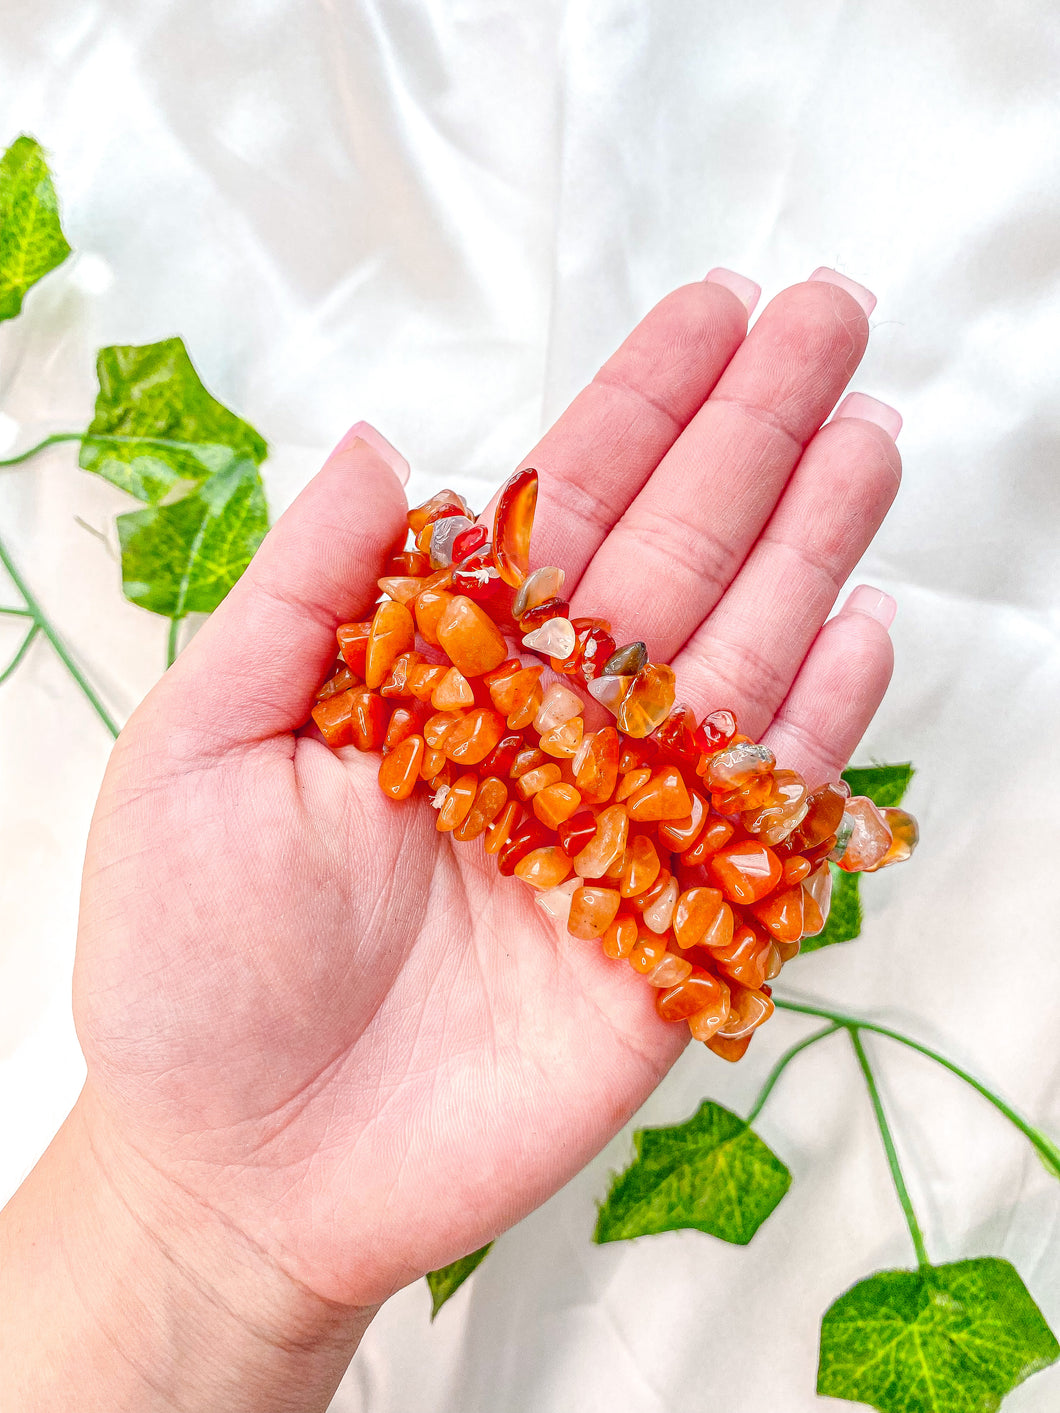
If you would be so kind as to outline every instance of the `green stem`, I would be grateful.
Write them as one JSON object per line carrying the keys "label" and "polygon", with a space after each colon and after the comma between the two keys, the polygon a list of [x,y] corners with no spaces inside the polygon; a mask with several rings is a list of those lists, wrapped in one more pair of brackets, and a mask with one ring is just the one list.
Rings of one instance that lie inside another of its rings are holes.
{"label": "green stem", "polygon": [[34,621],[12,660],[0,676],[0,685],[7,681],[17,669],[31,646],[39,631],[39,625]]}
{"label": "green stem", "polygon": [[873,1073],[856,1026],[847,1026],[849,1035],[868,1088],[895,1189],[905,1217],[916,1255],[919,1268],[922,1272],[931,1267],[923,1237],[904,1178],[893,1139]]}
{"label": "green stem", "polygon": [[71,442],[81,442],[86,434],[80,433],[56,433],[49,436],[36,445],[12,457],[0,460],[0,467],[9,467],[23,463],[49,447],[57,444]]}
{"label": "green stem", "polygon": [[[0,561],[23,599],[29,614],[33,619],[35,629],[45,636],[61,661],[112,736],[116,738],[120,730],[98,696],[72,658],[69,651],[18,571],[2,541],[0,541]],[[29,644],[27,639],[21,651],[27,649]]]}
{"label": "green stem", "polygon": [[178,636],[179,626],[182,621],[180,617],[171,617],[167,641],[166,664],[167,671],[173,665],[178,651]]}
{"label": "green stem", "polygon": [[0,606],[0,615],[4,615],[28,617],[33,617],[31,612],[27,607]]}
{"label": "green stem", "polygon": [[204,444],[161,437],[99,433],[94,434],[87,432],[67,432],[51,434],[39,443],[11,457],[0,460],[0,468],[12,467],[24,463],[41,452],[54,445],[66,443],[135,444],[148,447],[156,447],[201,453]]}
{"label": "green stem", "polygon": [[807,1048],[844,1027],[837,1023],[834,1023],[795,1044],[781,1056],[766,1079],[748,1115],[746,1122],[751,1125],[762,1110],[772,1090],[786,1068],[797,1055]]}
{"label": "green stem", "polygon": [[893,1029],[841,1012],[819,1006],[789,1001],[773,996],[774,1003],[779,1008],[828,1020],[848,1029],[853,1027],[880,1035],[900,1043],[932,1060],[953,1074],[977,1092],[998,1110],[1029,1140],[1053,1174],[1060,1178],[1060,1147],[1046,1135],[1032,1125],[999,1096],[963,1068],[927,1046]]}

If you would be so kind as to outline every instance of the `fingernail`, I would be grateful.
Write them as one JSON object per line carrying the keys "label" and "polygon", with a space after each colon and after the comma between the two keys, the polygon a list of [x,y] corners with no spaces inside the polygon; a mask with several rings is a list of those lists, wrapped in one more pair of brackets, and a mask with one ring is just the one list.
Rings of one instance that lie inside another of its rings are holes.
{"label": "fingernail", "polygon": [[846,613],[855,612],[863,614],[879,622],[885,629],[889,629],[894,620],[897,610],[897,603],[893,597],[879,589],[868,585],[859,585],[851,593],[844,604],[841,612]]}
{"label": "fingernail", "polygon": [[852,417],[871,422],[883,429],[892,439],[896,439],[903,425],[901,414],[894,407],[861,392],[851,392],[843,401],[834,413],[833,420]]}
{"label": "fingernail", "polygon": [[828,267],[820,267],[809,277],[811,281],[819,281],[835,285],[843,289],[857,301],[867,316],[871,314],[877,302],[876,296],[865,287],[834,270]]}
{"label": "fingernail", "polygon": [[410,472],[409,463],[397,450],[376,428],[366,421],[360,421],[352,426],[340,442],[336,450],[346,449],[354,440],[362,440],[370,446],[391,468],[403,486],[408,483]]}
{"label": "fingernail", "polygon": [[761,294],[761,287],[750,279],[723,267],[715,267],[704,277],[706,282],[716,283],[732,291],[742,302],[750,315],[756,306]]}

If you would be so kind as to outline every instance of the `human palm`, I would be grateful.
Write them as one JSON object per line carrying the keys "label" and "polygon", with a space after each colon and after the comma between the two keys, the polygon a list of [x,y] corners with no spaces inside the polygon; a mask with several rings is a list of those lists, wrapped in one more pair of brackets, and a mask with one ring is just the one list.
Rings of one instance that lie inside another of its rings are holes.
{"label": "human palm", "polygon": [[[626,1122],[681,1052],[682,1036],[658,1019],[644,982],[588,944],[559,936],[518,879],[501,879],[479,846],[452,844],[421,797],[396,805],[376,789],[377,762],[350,749],[334,753],[301,726],[334,653],[334,626],[367,611],[381,559],[401,536],[405,506],[398,478],[366,441],[348,438],[271,533],[248,573],[133,717],[117,745],[94,820],[86,872],[74,999],[93,1100],[108,1129],[163,1176],[211,1207],[315,1294],[346,1304],[373,1304],[407,1281],[484,1243],[554,1192]],[[725,705],[813,783],[837,771],[874,713],[891,668],[886,628],[867,612],[845,611],[821,628],[839,589],[875,532],[897,487],[898,457],[888,431],[864,418],[866,401],[819,432],[865,348],[867,316],[847,291],[820,279],[784,291],[748,335],[741,301],[715,280],[681,288],[656,307],[527,458],[542,474],[533,561],[564,565],[574,609],[609,616],[617,641],[645,637],[653,660],[674,662],[680,693],[700,712]]]}

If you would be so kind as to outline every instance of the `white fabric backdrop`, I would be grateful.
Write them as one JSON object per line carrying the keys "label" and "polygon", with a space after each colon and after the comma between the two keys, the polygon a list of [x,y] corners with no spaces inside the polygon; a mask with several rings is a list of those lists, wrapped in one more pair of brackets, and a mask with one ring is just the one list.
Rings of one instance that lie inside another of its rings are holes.
{"label": "white fabric backdrop", "polygon": [[[669,288],[724,263],[763,282],[766,297],[825,262],[878,293],[872,344],[855,384],[902,409],[906,481],[896,509],[858,574],[898,597],[896,681],[858,756],[916,760],[921,770],[910,797],[925,839],[912,866],[868,882],[865,938],[794,965],[785,989],[869,1010],[943,1046],[1060,1134],[1057,796],[1060,788],[1056,328],[1060,319],[1060,21],[1047,2],[767,0],[752,6],[625,0],[376,0],[260,1],[6,0],[0,25],[0,142],[30,130],[51,149],[75,258],[30,296],[22,319],[0,327],[0,450],[88,421],[96,346],[183,335],[210,388],[258,426],[274,445],[264,473],[275,512],[289,501],[351,421],[372,419],[412,460],[411,498],[451,482],[482,500],[641,314]],[[801,1060],[759,1122],[796,1177],[791,1195],[746,1251],[686,1231],[597,1249],[589,1244],[595,1201],[630,1150],[624,1136],[551,1202],[507,1236],[431,1328],[422,1284],[397,1295],[375,1321],[333,1407],[343,1413],[656,1413],[667,1408],[804,1413],[828,1404],[813,1394],[818,1317],[834,1297],[873,1268],[909,1264],[911,1255],[858,1075],[838,1039]],[[41,646],[1,694],[0,1198],[16,1188],[74,1099],[82,1076],[68,999],[81,853],[109,739],[47,651]],[[876,1046],[903,1154],[936,1260],[991,1253],[1013,1260],[1054,1326],[1060,1328],[1060,1189],[998,1115],[923,1061]],[[163,662],[165,624],[119,599],[116,564],[86,526],[107,534],[126,500],[60,449],[0,479],[0,529],[119,718],[148,690]],[[642,1123],[681,1120],[706,1093],[740,1109],[801,1024],[779,1016],[739,1068],[689,1052],[639,1116]],[[1058,1406],[1060,1369],[1049,1370],[1011,1397],[1012,1413]]]}

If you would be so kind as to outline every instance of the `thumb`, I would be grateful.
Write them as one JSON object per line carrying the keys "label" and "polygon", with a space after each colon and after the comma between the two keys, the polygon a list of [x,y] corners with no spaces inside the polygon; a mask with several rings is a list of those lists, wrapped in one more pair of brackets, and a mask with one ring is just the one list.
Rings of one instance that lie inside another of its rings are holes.
{"label": "thumb", "polygon": [[316,475],[268,533],[245,573],[148,698],[156,728],[160,712],[171,748],[179,755],[225,750],[293,731],[307,720],[313,699],[337,653],[335,630],[339,624],[365,615],[378,595],[376,584],[386,554],[400,547],[405,531],[407,463],[373,427],[363,421],[351,428]]}

